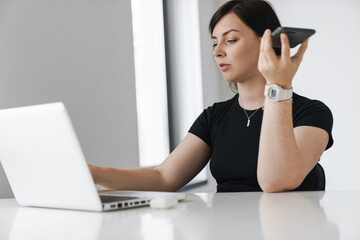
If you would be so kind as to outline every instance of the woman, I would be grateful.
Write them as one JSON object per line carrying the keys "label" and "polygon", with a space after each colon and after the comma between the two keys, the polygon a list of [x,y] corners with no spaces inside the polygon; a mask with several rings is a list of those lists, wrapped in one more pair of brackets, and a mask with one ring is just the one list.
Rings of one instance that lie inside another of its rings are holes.
{"label": "woman", "polygon": [[[284,34],[281,35],[281,55],[277,56],[272,46],[271,33],[280,23],[273,9],[267,2],[260,0],[227,1],[213,16],[209,26],[214,48],[213,52],[214,58],[225,80],[236,86],[238,93],[230,100],[218,103],[204,110],[190,129],[188,134],[164,162],[154,169],[138,169],[126,170],[89,166],[96,184],[108,189],[167,191],[176,191],[185,185],[201,171],[211,158],[210,169],[218,184],[217,192],[246,191],[276,192],[294,190],[325,190],[325,178],[323,170],[318,161],[324,150],[330,148],[333,142],[331,133],[332,125],[332,113],[323,103],[305,98],[292,92],[292,80],[298,68],[308,44],[308,40],[304,41],[295,56],[290,56],[288,37]],[[274,99],[270,93],[281,93],[281,99]],[[279,48],[276,53],[280,54]]]}

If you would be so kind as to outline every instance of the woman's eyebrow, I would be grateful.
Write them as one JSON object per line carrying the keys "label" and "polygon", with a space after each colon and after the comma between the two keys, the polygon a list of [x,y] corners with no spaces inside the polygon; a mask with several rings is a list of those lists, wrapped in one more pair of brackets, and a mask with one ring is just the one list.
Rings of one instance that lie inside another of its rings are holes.
{"label": "woman's eyebrow", "polygon": [[[231,29],[227,31],[222,34],[222,36],[224,36],[233,31],[237,32],[241,32],[240,31],[235,29]],[[217,39],[217,37],[213,36],[212,35],[211,39]]]}

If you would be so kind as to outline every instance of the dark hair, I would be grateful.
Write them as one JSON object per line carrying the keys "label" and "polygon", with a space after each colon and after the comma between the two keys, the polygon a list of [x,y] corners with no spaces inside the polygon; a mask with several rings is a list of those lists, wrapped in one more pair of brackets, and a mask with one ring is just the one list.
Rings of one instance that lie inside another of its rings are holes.
{"label": "dark hair", "polygon": [[[266,29],[273,31],[278,27],[281,26],[280,22],[275,12],[270,3],[266,1],[262,0],[231,0],[222,5],[213,15],[210,21],[209,26],[209,30],[212,35],[214,29],[217,23],[226,15],[230,13],[234,13],[238,16],[240,20],[253,30],[255,34],[259,37],[261,37]],[[279,48],[274,48],[277,55],[280,55],[281,53]],[[237,89],[236,84],[234,86],[230,86],[232,90]]]}

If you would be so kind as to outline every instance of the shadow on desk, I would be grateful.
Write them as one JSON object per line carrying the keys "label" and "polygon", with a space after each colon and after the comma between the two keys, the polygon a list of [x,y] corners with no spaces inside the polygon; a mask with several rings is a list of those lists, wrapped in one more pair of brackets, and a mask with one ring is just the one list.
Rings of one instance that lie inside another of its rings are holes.
{"label": "shadow on desk", "polygon": [[208,240],[217,239],[263,239],[259,213],[259,206],[261,195],[261,193],[250,193],[227,193],[205,194],[206,199],[196,198],[192,198],[193,202],[188,203],[188,207],[192,214],[186,217],[180,218],[173,222],[175,234],[180,239]]}
{"label": "shadow on desk", "polygon": [[292,192],[284,194],[286,193],[267,194],[263,194],[260,200],[259,209],[260,219],[263,233],[265,239],[327,239],[325,240],[339,239],[339,231],[337,226],[328,220],[324,211],[320,204],[320,201],[325,193],[326,192],[317,192],[316,197],[314,197],[314,193],[309,194],[309,192]]}

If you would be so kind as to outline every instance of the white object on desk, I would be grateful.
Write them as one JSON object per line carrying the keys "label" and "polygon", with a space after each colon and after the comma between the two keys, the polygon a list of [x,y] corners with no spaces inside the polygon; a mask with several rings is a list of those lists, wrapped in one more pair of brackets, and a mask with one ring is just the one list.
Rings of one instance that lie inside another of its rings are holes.
{"label": "white object on desk", "polygon": [[155,198],[150,201],[150,207],[154,209],[168,209],[174,207],[178,204],[178,200],[174,198]]}

